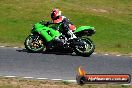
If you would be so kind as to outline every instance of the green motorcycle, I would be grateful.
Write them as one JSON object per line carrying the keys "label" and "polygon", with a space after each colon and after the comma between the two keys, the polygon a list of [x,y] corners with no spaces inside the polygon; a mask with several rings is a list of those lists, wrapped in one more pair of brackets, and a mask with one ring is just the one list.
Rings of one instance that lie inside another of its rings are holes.
{"label": "green motorcycle", "polygon": [[94,52],[95,46],[91,40],[91,39],[86,36],[90,36],[95,33],[95,31],[94,27],[88,26],[82,26],[75,30],[74,33],[77,38],[71,39],[67,39],[65,35],[63,35],[61,31],[64,29],[62,29],[62,25],[61,23],[59,24],[48,24],[47,26],[47,22],[42,21],[40,22],[35,24],[32,28],[31,33],[26,39],[24,44],[26,49],[30,52],[36,52],[34,53],[45,51],[50,51],[61,52],[66,51],[71,53],[75,52],[78,55],[85,56],[89,56]]}

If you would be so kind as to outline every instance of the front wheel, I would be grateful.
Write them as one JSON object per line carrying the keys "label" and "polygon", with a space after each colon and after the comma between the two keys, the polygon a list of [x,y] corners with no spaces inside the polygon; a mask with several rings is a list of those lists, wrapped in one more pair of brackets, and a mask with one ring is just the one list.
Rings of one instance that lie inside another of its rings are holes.
{"label": "front wheel", "polygon": [[41,52],[44,50],[45,46],[43,42],[44,42],[40,36],[38,35],[29,35],[26,39],[24,44],[26,49],[30,52],[34,52],[32,53],[36,52],[34,53]]}
{"label": "front wheel", "polygon": [[75,45],[74,50],[77,55],[85,56],[89,56],[94,52],[95,46],[92,41],[88,38],[82,38],[80,41],[81,44],[79,44]]}

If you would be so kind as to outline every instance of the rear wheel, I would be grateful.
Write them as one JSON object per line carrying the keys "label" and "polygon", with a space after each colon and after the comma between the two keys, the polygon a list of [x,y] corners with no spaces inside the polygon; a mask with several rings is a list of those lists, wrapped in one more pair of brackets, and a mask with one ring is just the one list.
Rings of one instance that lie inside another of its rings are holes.
{"label": "rear wheel", "polygon": [[29,35],[26,39],[24,44],[26,49],[30,52],[36,52],[37,53],[38,52],[42,52],[45,48],[46,50],[44,43],[42,39],[39,35]]}
{"label": "rear wheel", "polygon": [[81,41],[81,43],[84,43],[82,44],[75,45],[74,50],[77,55],[85,56],[89,56],[94,52],[95,46],[92,41],[88,38],[82,38]]}

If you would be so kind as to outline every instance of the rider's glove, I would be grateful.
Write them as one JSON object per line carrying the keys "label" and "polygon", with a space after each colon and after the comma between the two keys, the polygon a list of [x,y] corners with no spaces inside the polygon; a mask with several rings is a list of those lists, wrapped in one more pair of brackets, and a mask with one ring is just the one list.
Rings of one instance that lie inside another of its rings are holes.
{"label": "rider's glove", "polygon": [[49,21],[48,20],[47,25],[50,25],[51,23],[51,21]]}
{"label": "rider's glove", "polygon": [[53,23],[50,21],[47,22],[43,25],[47,26]]}

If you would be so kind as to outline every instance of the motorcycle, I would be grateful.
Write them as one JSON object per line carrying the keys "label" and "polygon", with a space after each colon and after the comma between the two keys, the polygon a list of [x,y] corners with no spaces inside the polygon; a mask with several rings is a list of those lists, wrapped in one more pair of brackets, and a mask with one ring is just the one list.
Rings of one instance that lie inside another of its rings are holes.
{"label": "motorcycle", "polygon": [[63,30],[62,25],[62,23],[58,24],[47,24],[47,22],[43,21],[36,23],[32,28],[31,33],[26,39],[24,43],[25,47],[28,51],[29,52],[38,53],[36,52],[49,51],[47,50],[52,51],[60,51],[58,52],[66,51],[70,53],[71,53],[75,52],[77,55],[84,56],[89,56],[94,52],[95,46],[91,39],[89,38],[88,37],[88,36],[92,36],[95,32],[95,28],[90,26],[82,26],[78,28],[74,31],[74,35],[77,37],[72,39],[67,39],[65,35],[60,32]]}

